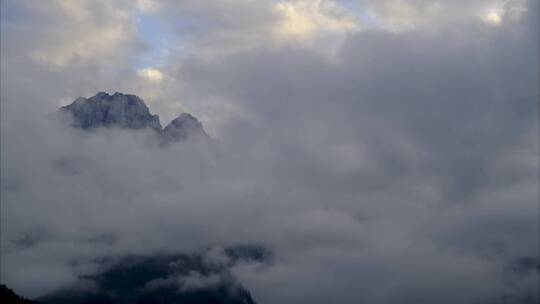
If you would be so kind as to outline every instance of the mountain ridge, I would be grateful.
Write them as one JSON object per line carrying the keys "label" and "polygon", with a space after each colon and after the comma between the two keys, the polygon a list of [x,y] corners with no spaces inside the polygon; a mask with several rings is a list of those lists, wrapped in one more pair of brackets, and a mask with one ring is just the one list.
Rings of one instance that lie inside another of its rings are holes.
{"label": "mountain ridge", "polygon": [[36,299],[41,304],[128,304],[143,303],[166,304],[200,304],[204,303],[221,304],[256,304],[251,294],[236,277],[231,269],[236,266],[250,264],[257,267],[262,267],[273,263],[273,251],[264,245],[250,244],[223,247],[210,247],[202,252],[144,255],[129,255],[121,257],[104,258],[99,263],[97,271],[81,276],[73,283],[51,292]]}
{"label": "mountain ridge", "polygon": [[62,106],[59,110],[60,113],[67,113],[72,117],[71,126],[82,130],[89,131],[101,128],[116,128],[137,130],[144,129],[152,129],[158,133],[163,144],[174,142],[209,138],[201,122],[194,116],[188,113],[182,113],[174,119],[164,128],[161,125],[159,116],[151,113],[144,100],[136,95],[117,92],[111,95],[105,92],[99,92],[93,96],[88,98],[82,97],[77,98],[70,105]]}
{"label": "mountain ridge", "polygon": [[7,285],[1,284],[0,285],[0,302],[4,303],[15,304],[38,304],[38,302],[33,301],[20,296],[11,289],[6,286]]}

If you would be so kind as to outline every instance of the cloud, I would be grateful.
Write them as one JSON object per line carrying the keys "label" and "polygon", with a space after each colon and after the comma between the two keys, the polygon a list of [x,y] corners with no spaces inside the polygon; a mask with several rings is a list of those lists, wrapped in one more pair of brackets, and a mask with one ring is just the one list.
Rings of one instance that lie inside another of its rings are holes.
{"label": "cloud", "polygon": [[159,83],[159,82],[163,81],[164,77],[165,77],[163,73],[157,69],[153,68],[143,68],[145,69],[141,69],[137,70],[137,72],[138,76],[143,78],[148,81],[151,82]]}
{"label": "cloud", "polygon": [[[400,1],[405,8],[396,10],[397,1],[362,1],[363,7],[351,9],[346,2],[332,2],[343,15],[336,14],[323,3],[280,2],[313,25],[311,33],[329,31],[337,39],[307,44],[299,38],[276,44],[274,30],[288,20],[273,2],[235,1],[162,1],[155,13],[175,37],[167,62],[158,68],[163,80],[151,83],[153,67],[137,70],[136,59],[146,53],[137,34],[106,44],[110,51],[75,55],[61,63],[36,61],[32,55],[39,49],[50,55],[78,40],[76,35],[100,36],[101,26],[75,27],[73,20],[103,20],[103,26],[117,23],[130,30],[133,20],[106,9],[109,5],[129,13],[139,9],[124,2],[90,3],[67,12],[21,2],[2,2],[2,117],[2,279],[19,293],[34,297],[75,281],[79,275],[96,272],[96,259],[136,254],[189,252],[212,245],[263,243],[273,248],[276,260],[268,266],[236,264],[231,270],[258,303],[488,303],[537,295],[537,271],[513,271],[522,260],[538,261],[538,78],[538,2],[503,2],[499,26],[486,25],[482,18],[491,9],[499,9],[494,1],[440,2]],[[82,134],[45,115],[81,95],[87,97],[103,90],[139,94],[164,122],[186,109],[216,131],[212,145],[185,144],[162,149],[150,144],[152,133],[113,130]],[[360,15],[361,30],[350,30],[343,24],[363,8],[373,24]],[[331,57],[317,48],[326,41],[333,50]]]}
{"label": "cloud", "polygon": [[159,8],[159,6],[157,2],[153,0],[137,0],[136,2],[137,8],[144,12],[148,12],[151,13],[156,12]]}
{"label": "cloud", "polygon": [[[206,252],[194,252],[187,254],[176,254],[172,255],[160,254],[149,256],[141,256],[131,255],[119,259],[110,257],[97,261],[99,271],[77,279],[75,283],[52,292],[43,297],[38,298],[39,303],[78,303],[98,301],[116,303],[130,303],[134,301],[144,302],[156,300],[174,302],[193,302],[208,301],[216,303],[229,302],[253,303],[251,296],[234,277],[229,271],[230,265],[223,264],[209,259]],[[227,254],[221,250],[220,254],[225,258]],[[117,280],[120,276],[122,280]]]}
{"label": "cloud", "polygon": [[279,39],[304,39],[311,40],[325,32],[331,32],[339,34],[356,31],[360,28],[358,21],[353,15],[333,1],[284,1],[275,4],[275,10],[282,16],[282,20],[275,25],[275,31]]}
{"label": "cloud", "polygon": [[507,1],[493,0],[479,0],[469,1],[465,7],[460,1],[436,1],[414,0],[389,0],[387,1],[364,1],[363,3],[368,14],[370,22],[373,27],[380,28],[397,32],[409,31],[418,29],[431,30],[439,28],[454,28],[461,25],[468,24],[470,26],[475,23],[490,20],[487,24],[496,24],[501,22],[496,20],[502,17],[502,12],[506,11],[511,12],[508,16],[513,19],[518,18],[526,9],[526,0],[511,0]]}
{"label": "cloud", "polygon": [[484,17],[484,21],[489,24],[494,25],[499,25],[502,21],[503,20],[500,12],[495,11],[491,11]]}
{"label": "cloud", "polygon": [[[5,38],[10,40],[9,48],[19,45],[25,45],[25,52],[18,55],[29,56],[40,64],[50,65],[61,68],[73,63],[82,63],[95,60],[110,60],[114,58],[116,52],[121,51],[121,45],[134,43],[134,29],[129,19],[129,7],[123,7],[118,3],[104,3],[92,4],[92,1],[67,1],[60,0],[49,3],[36,4],[30,1],[22,1],[17,3],[9,1],[5,4],[7,10],[21,12],[21,16],[9,16],[5,22],[8,26],[15,27],[19,26],[17,42],[9,36]],[[26,23],[33,14],[39,15],[43,21],[48,22],[47,27],[31,27]]]}

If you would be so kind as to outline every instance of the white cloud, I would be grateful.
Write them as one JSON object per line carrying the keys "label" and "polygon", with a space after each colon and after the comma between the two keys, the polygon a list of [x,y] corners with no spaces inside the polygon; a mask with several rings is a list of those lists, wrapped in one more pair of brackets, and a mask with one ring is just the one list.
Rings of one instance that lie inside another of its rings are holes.
{"label": "white cloud", "polygon": [[503,20],[502,13],[495,10],[492,10],[484,16],[483,21],[491,25],[500,25]]}
{"label": "white cloud", "polygon": [[159,83],[163,81],[165,77],[163,73],[157,69],[148,67],[149,68],[145,68],[137,70],[137,72],[138,76],[150,82],[157,83]]}
{"label": "white cloud", "polygon": [[127,35],[126,30],[122,25],[113,25],[109,26],[105,26],[94,31],[88,31],[81,34],[79,39],[74,39],[70,41],[66,41],[60,45],[48,46],[37,50],[32,53],[32,58],[38,62],[63,67],[77,60],[84,60],[99,57],[111,56],[117,49],[117,45],[121,43]]}
{"label": "white cloud", "polygon": [[280,15],[280,19],[274,26],[274,32],[278,39],[312,40],[323,34],[328,33],[341,34],[358,30],[360,26],[357,18],[352,14],[335,2],[327,0],[317,0],[315,1],[284,1],[275,4],[274,9]]}
{"label": "white cloud", "polygon": [[436,31],[442,29],[455,28],[459,25],[464,25],[473,22],[484,22],[491,25],[498,25],[507,17],[518,18],[525,10],[526,4],[526,0],[475,0],[467,1],[466,5],[461,1],[439,1],[417,0],[387,0],[383,1],[375,0],[367,0],[363,2],[363,9],[371,22],[367,22],[370,27],[397,32],[403,32],[417,30],[421,30]]}
{"label": "white cloud", "polygon": [[128,5],[124,5],[120,2],[97,2],[85,0],[79,1],[54,0],[46,2],[27,2],[29,16],[38,16],[50,20],[46,25],[35,28],[28,27],[21,20],[15,19],[15,25],[21,30],[20,37],[16,37],[19,41],[9,41],[13,45],[19,43],[23,44],[27,43],[24,55],[30,57],[34,62],[55,67],[63,68],[73,64],[86,63],[103,63],[115,60],[121,51],[125,51],[124,47],[134,45],[136,41],[136,32],[130,16],[132,8]]}
{"label": "white cloud", "polygon": [[157,11],[159,8],[159,6],[155,1],[151,0],[137,0],[136,3],[138,9],[144,12],[152,13],[153,12]]}

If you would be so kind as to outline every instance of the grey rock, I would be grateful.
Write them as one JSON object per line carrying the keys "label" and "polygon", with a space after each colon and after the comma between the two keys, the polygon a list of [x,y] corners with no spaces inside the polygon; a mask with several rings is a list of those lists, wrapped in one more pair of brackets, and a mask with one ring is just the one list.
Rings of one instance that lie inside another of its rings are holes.
{"label": "grey rock", "polygon": [[187,113],[182,113],[181,115],[172,121],[163,129],[162,136],[165,142],[172,142],[190,140],[194,140],[208,137],[207,133],[205,132],[201,122],[199,122],[197,118]]}
{"label": "grey rock", "polygon": [[135,129],[152,128],[156,130],[161,130],[161,126],[157,115],[152,115],[143,100],[134,95],[128,95],[120,93],[116,93],[111,95],[101,92],[90,98],[80,97],[71,104],[61,108],[61,111],[70,113],[73,117],[73,126],[79,128],[87,130],[103,127],[115,127]]}
{"label": "grey rock", "polygon": [[71,118],[73,127],[85,130],[92,130],[100,128],[109,128],[114,127],[128,129],[140,129],[151,128],[157,132],[162,145],[167,145],[176,142],[190,140],[195,140],[208,137],[201,122],[191,114],[183,113],[162,129],[158,116],[151,114],[148,108],[142,99],[135,95],[123,94],[118,92],[111,95],[104,92],[100,92],[94,96],[89,98],[80,97],[71,104],[60,108],[60,112],[67,115]]}

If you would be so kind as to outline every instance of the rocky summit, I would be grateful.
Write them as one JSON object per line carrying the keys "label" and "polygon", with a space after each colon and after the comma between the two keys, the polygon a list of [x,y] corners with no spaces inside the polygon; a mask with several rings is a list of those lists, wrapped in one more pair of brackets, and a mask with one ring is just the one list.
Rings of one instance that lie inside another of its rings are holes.
{"label": "rocky summit", "polygon": [[79,97],[71,104],[60,108],[60,112],[69,114],[71,119],[73,127],[85,130],[91,130],[101,128],[146,129],[154,129],[160,136],[163,143],[175,142],[208,137],[201,122],[195,117],[188,113],[182,113],[163,129],[160,123],[159,116],[151,113],[143,100],[135,95],[121,93],[117,92],[111,95],[104,92],[100,92],[89,98]]}
{"label": "rocky summit", "polygon": [[111,127],[115,126],[123,128],[139,129],[146,128],[161,129],[158,115],[152,115],[143,100],[136,96],[119,93],[111,95],[101,92],[89,98],[80,97],[71,104],[60,109],[66,111],[73,115],[73,126],[87,130],[102,127]]}
{"label": "rocky summit", "polygon": [[178,141],[187,140],[191,138],[206,137],[207,135],[201,123],[195,117],[190,114],[186,113],[182,113],[181,115],[169,123],[163,130],[162,135],[166,141]]}

